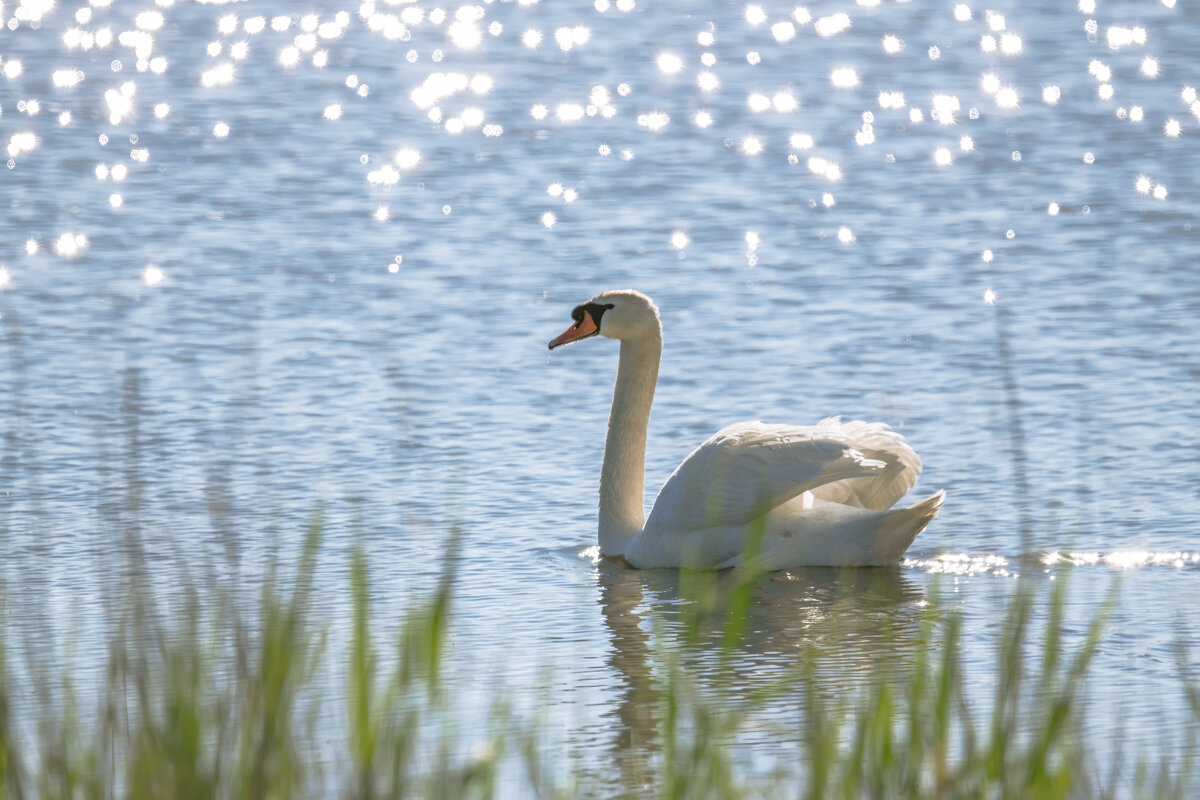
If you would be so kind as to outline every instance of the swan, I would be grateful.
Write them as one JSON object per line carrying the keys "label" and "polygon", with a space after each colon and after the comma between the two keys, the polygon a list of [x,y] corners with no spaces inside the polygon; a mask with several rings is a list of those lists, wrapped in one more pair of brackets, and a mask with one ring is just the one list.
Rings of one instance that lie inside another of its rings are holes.
{"label": "swan", "polygon": [[619,359],[599,484],[598,543],[603,556],[619,556],[635,568],[673,567],[723,569],[753,558],[755,566],[769,571],[805,566],[872,566],[896,563],[914,539],[937,514],[946,496],[942,490],[907,508],[891,507],[914,486],[922,467],[918,455],[886,424],[828,418],[811,427],[746,421],[725,427],[695,449],[663,484],[648,518],[644,512],[645,454],[648,424],[660,365],[662,330],[658,309],[648,296],[632,290],[603,292],[572,310],[573,325],[549,342],[549,350],[596,335],[620,341]]}

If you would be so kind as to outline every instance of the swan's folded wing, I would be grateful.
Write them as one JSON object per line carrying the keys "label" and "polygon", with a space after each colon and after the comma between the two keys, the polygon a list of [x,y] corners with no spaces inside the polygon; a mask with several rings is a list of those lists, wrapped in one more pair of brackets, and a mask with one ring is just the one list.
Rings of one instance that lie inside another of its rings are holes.
{"label": "swan's folded wing", "polygon": [[832,429],[745,422],[722,429],[690,454],[665,483],[646,522],[646,530],[685,532],[726,525],[744,525],[778,505],[806,491],[834,481],[871,476],[886,466],[884,462],[867,459],[854,448],[847,437]]}
{"label": "swan's folded wing", "polygon": [[914,486],[921,472],[922,465],[919,456],[904,440],[902,436],[883,423],[872,423],[856,420],[844,423],[837,416],[823,420],[814,429],[847,441],[852,448],[860,452],[868,459],[884,462],[887,466],[874,475],[831,482],[813,490],[814,498],[872,510],[888,510]]}

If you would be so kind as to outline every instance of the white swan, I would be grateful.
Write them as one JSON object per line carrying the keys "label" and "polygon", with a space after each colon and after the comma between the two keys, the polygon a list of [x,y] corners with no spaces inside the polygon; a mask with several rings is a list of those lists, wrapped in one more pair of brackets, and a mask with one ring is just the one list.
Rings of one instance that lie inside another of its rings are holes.
{"label": "white swan", "polygon": [[605,292],[572,310],[573,325],[549,343],[549,349],[596,335],[620,340],[620,353],[600,480],[598,536],[602,554],[622,557],[634,567],[724,568],[741,563],[748,546],[758,536],[756,564],[770,570],[802,566],[865,566],[895,563],[919,533],[936,515],[945,497],[942,490],[908,508],[891,508],[915,483],[922,467],[916,453],[886,424],[828,418],[815,426],[768,425],[758,421],[738,423],[720,430],[685,459],[663,486],[647,519],[644,515],[644,471],[647,430],[660,362],[662,335],[658,310],[647,296],[632,290]]}

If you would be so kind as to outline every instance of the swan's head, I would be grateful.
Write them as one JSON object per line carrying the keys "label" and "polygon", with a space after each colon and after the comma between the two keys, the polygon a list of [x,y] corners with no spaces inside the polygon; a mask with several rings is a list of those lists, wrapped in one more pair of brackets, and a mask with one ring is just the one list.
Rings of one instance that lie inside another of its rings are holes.
{"label": "swan's head", "polygon": [[661,326],[658,310],[649,297],[634,290],[618,290],[598,294],[589,301],[575,307],[572,313],[574,324],[548,344],[550,349],[575,341],[597,335],[620,340],[636,339],[650,335],[661,336]]}

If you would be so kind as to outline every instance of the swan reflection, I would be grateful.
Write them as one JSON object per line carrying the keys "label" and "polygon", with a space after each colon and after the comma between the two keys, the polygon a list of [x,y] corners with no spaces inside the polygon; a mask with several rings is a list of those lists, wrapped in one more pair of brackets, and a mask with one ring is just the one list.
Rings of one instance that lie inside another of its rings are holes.
{"label": "swan reflection", "polygon": [[[605,558],[596,563],[597,597],[611,643],[605,661],[618,683],[603,717],[611,761],[619,767],[627,786],[650,786],[654,759],[661,750],[660,729],[664,707],[656,695],[667,668],[679,669],[696,687],[704,703],[726,709],[756,691],[794,684],[771,702],[774,711],[763,727],[785,726],[802,715],[778,713],[781,708],[801,708],[803,700],[800,667],[807,662],[813,667],[820,691],[835,695],[863,686],[882,669],[904,668],[920,640],[918,631],[925,606],[923,591],[897,567],[863,569],[811,567],[766,574],[753,582],[746,622],[731,649],[721,648],[726,607],[720,599],[703,612],[696,597],[727,598],[740,577],[735,570],[701,573],[665,569],[633,570],[618,559]],[[757,744],[787,747],[788,742],[769,735]],[[754,739],[754,725],[741,733]]]}

